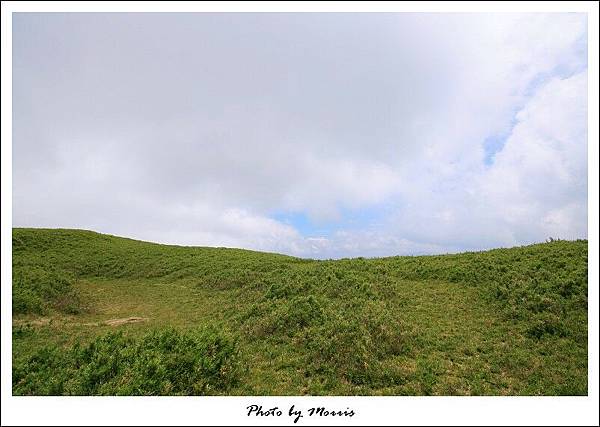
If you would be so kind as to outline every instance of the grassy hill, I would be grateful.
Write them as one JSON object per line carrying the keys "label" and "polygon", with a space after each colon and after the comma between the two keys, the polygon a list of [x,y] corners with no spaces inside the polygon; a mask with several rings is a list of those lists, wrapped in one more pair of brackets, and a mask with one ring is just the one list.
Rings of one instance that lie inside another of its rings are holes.
{"label": "grassy hill", "polygon": [[13,394],[121,394],[334,395],[587,395],[587,241],[557,241],[523,247],[453,255],[319,261],[236,249],[166,246],[78,230],[13,229]]}

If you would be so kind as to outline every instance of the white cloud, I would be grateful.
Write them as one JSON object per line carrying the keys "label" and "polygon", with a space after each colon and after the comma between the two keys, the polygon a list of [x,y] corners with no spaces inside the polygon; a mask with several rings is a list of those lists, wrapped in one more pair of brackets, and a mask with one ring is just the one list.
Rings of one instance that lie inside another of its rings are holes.
{"label": "white cloud", "polygon": [[586,124],[587,106],[587,73],[583,72],[566,79],[555,78],[542,87],[517,114],[517,122],[504,147],[495,157],[495,162],[488,168],[483,167],[462,177],[455,184],[437,192],[435,188],[419,187],[424,197],[412,192],[406,199],[407,207],[400,210],[390,225],[399,234],[415,241],[475,249],[498,246],[506,246],[542,241],[549,237],[578,238],[587,236],[587,128]]}
{"label": "white cloud", "polygon": [[303,158],[295,159],[295,164],[289,166],[303,172],[299,180],[289,187],[283,201],[283,207],[291,210],[306,211],[314,220],[330,220],[339,218],[338,207],[355,208],[380,202],[393,195],[401,184],[398,175],[386,164],[366,161],[359,159],[341,159],[319,158],[312,156]]}
{"label": "white cloud", "polygon": [[[71,226],[172,243],[243,247],[317,257],[454,251],[526,243],[551,237],[587,237],[586,15],[579,14],[455,14],[165,15],[17,15],[14,24],[14,114],[13,215],[15,226]],[[271,218],[272,212],[301,212],[317,223],[341,221],[348,212],[375,209],[386,205],[386,216],[375,223],[360,219],[353,229],[336,229],[327,234],[305,233]],[[485,138],[509,132],[509,138],[490,166],[484,163]]]}
{"label": "white cloud", "polygon": [[529,241],[544,238],[543,233],[553,237],[574,238],[587,235],[587,71],[565,79],[555,78],[540,89],[517,115],[518,122],[502,151],[497,154],[495,163],[482,179],[481,191],[490,202],[490,209],[500,215],[506,224],[513,229],[517,241]]}

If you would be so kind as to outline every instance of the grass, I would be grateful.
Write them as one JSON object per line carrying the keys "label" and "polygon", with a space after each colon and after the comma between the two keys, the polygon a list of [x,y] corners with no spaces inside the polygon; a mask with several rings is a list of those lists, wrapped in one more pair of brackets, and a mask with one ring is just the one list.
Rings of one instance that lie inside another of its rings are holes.
{"label": "grass", "polygon": [[[18,395],[75,394],[352,395],[587,395],[587,241],[556,241],[524,247],[454,255],[318,261],[236,249],[166,246],[78,230],[13,229],[13,393]],[[134,318],[140,321],[113,325],[107,320]]]}

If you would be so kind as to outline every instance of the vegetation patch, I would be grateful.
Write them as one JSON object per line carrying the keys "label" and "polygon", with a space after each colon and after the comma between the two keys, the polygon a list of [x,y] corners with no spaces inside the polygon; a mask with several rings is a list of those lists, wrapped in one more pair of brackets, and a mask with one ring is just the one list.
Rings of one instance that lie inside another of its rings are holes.
{"label": "vegetation patch", "polygon": [[407,327],[381,303],[367,303],[363,308],[356,308],[353,315],[342,316],[333,314],[323,323],[305,331],[298,344],[309,349],[309,356],[307,362],[309,372],[321,375],[328,381],[337,381],[341,378],[355,384],[382,384],[383,376],[382,362],[387,358],[412,352],[411,343],[414,338]]}
{"label": "vegetation patch", "polygon": [[239,369],[235,344],[233,340],[214,331],[195,331],[183,332],[172,329],[151,332],[137,339],[130,338],[121,333],[110,333],[97,338],[87,345],[76,344],[66,350],[55,346],[45,346],[13,368],[13,393],[20,395],[206,395],[224,393],[239,380]]}
{"label": "vegetation patch", "polygon": [[24,268],[13,268],[13,297],[12,302],[13,312],[19,314],[29,313],[34,314],[44,314],[52,309],[69,314],[77,314],[84,310],[81,300],[73,287],[73,279],[67,274],[36,266]]}
{"label": "vegetation patch", "polygon": [[236,249],[160,245],[78,230],[13,229],[13,394],[131,394],[342,395],[587,395],[588,252],[586,240],[549,242],[515,248],[435,256],[395,257],[370,259],[314,260]]}

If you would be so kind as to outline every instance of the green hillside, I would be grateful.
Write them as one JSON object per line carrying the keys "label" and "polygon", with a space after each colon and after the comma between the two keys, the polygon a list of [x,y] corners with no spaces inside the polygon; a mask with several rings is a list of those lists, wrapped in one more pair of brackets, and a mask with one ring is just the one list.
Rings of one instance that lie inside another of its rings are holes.
{"label": "green hillside", "polygon": [[78,394],[364,395],[587,395],[587,241],[557,241],[516,248],[453,255],[319,261],[236,249],[166,246],[78,230],[13,229],[13,394]]}

